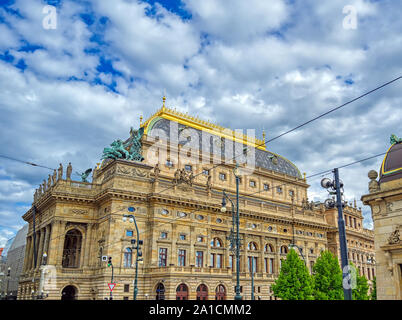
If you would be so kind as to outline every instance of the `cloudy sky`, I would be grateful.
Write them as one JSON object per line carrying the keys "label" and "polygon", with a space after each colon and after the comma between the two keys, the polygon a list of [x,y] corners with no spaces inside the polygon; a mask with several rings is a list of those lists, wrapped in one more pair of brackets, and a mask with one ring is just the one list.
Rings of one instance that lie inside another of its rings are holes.
{"label": "cloudy sky", "polygon": [[[162,0],[158,1],[114,0],[81,1],[65,0],[2,0],[0,7],[0,154],[54,168],[61,162],[65,165],[71,160],[75,171],[83,171],[99,162],[103,148],[118,138],[127,138],[131,126],[138,127],[140,114],[146,119],[160,107],[163,93],[167,95],[167,105],[233,129],[256,129],[259,139],[264,128],[269,139],[390,80],[402,75],[402,5],[397,1],[330,0],[324,1],[302,0]],[[268,149],[287,157],[309,175],[339,166],[383,152],[388,149],[390,133],[401,136],[402,79],[344,108],[268,144]],[[34,190],[51,171],[0,158],[0,247],[24,225],[21,215],[30,207]],[[378,170],[382,161],[381,157],[340,170],[345,186],[346,199],[353,201],[368,191],[367,172],[372,169]],[[319,187],[320,177],[310,179],[309,198],[324,201],[327,193]],[[369,207],[363,207],[366,228],[372,224]],[[55,16],[46,5],[56,6]]]}

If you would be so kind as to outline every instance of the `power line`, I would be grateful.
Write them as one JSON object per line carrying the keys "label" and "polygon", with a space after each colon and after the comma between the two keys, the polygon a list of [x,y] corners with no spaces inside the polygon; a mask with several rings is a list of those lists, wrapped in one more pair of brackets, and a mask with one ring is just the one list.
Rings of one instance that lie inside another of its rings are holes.
{"label": "power line", "polygon": [[[402,78],[402,76],[393,79],[367,92],[341,105],[331,109],[328,111],[324,113],[293,128],[271,139],[265,141],[261,144],[257,145],[252,148],[257,148],[265,145],[277,139],[298,129],[310,123],[323,117],[352,103],[388,85]],[[222,163],[218,163],[218,164],[210,169],[211,170],[212,170],[222,165]],[[240,156],[240,154],[229,160],[229,161],[233,160]],[[247,152],[248,147],[244,149]]]}

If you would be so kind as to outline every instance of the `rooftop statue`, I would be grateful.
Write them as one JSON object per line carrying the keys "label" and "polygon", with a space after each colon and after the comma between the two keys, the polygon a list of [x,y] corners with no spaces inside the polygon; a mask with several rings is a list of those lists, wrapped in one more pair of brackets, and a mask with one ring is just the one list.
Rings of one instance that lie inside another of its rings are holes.
{"label": "rooftop statue", "polygon": [[392,134],[391,133],[390,142],[391,145],[400,143],[402,142],[402,138],[398,138],[396,135]]}
{"label": "rooftop statue", "polygon": [[119,139],[114,141],[110,146],[111,148],[108,147],[104,148],[102,158],[100,159],[124,159],[138,161],[143,161],[144,159],[141,154],[142,147],[141,140],[144,130],[144,128],[140,128],[139,130],[134,130],[131,127],[130,132],[130,137],[125,144]]}
{"label": "rooftop statue", "polygon": [[82,182],[89,182],[86,180],[89,175],[92,171],[92,169],[90,168],[88,169],[83,173],[79,174],[81,173],[76,172],[77,175],[81,176]]}
{"label": "rooftop statue", "polygon": [[130,131],[130,137],[124,147],[129,150],[129,160],[139,161],[143,161],[144,159],[141,154],[142,152],[142,148],[141,139],[143,135],[144,131],[144,127],[137,129],[139,130],[134,130],[131,126]]}

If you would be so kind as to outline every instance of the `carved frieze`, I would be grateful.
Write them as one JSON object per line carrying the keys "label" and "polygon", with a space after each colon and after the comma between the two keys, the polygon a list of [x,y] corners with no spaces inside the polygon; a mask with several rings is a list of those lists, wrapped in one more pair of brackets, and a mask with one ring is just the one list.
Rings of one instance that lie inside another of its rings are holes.
{"label": "carved frieze", "polygon": [[138,168],[130,168],[122,166],[118,166],[117,169],[117,173],[129,176],[136,177],[148,177],[149,175],[149,173],[144,170],[142,170]]}
{"label": "carved frieze", "polygon": [[70,209],[70,214],[75,215],[84,215],[88,213],[88,210],[82,209]]}
{"label": "carved frieze", "polygon": [[388,244],[400,244],[401,242],[399,228],[398,226],[395,231],[391,233],[390,237],[388,239]]}

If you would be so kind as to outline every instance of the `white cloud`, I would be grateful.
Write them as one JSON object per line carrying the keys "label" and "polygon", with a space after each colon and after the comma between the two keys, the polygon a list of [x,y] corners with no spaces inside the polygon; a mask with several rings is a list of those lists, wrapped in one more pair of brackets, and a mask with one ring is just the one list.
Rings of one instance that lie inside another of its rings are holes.
{"label": "white cloud", "polygon": [[[232,128],[255,128],[259,137],[264,127],[269,139],[367,91],[401,73],[400,56],[402,45],[400,7],[390,0],[380,4],[360,0],[348,2],[358,8],[358,30],[344,30],[342,26],[344,4],[336,1],[305,1],[301,2],[267,1],[200,1],[186,0],[185,4],[193,19],[185,20],[157,4],[149,15],[150,5],[143,2],[113,1],[92,1],[94,25],[88,27],[80,18],[80,14],[90,11],[84,3],[64,0],[58,12],[57,30],[46,30],[42,28],[43,2],[16,0],[13,8],[18,9],[23,18],[0,11],[7,24],[0,24],[0,55],[7,51],[16,58],[12,64],[0,61],[0,142],[5,154],[53,167],[72,161],[74,171],[82,171],[98,162],[104,147],[115,139],[127,137],[130,126],[138,126],[140,114],[146,118],[160,108],[163,91],[167,90],[167,105]],[[268,149],[287,157],[308,175],[348,163],[387,150],[390,134],[400,131],[400,82],[383,89],[269,144]],[[26,208],[12,204],[12,201],[31,203],[33,190],[51,171],[1,159],[0,200],[3,216],[14,212],[16,221]],[[379,168],[382,158],[341,169],[347,198],[360,200],[361,195],[367,192],[367,171]],[[320,176],[310,180],[309,197],[327,198],[326,192],[319,185]],[[123,75],[97,70],[102,55]],[[37,50],[20,51],[23,41],[38,46]],[[22,58],[28,67],[23,72],[12,65]],[[109,86],[116,82],[116,93],[101,84],[93,84],[96,77]],[[90,41],[96,32],[104,42],[100,43]],[[107,17],[107,22],[101,27],[98,23],[101,16]],[[84,81],[65,81],[72,76]],[[88,49],[96,49],[100,52],[88,54]]]}
{"label": "white cloud", "polygon": [[200,30],[218,38],[219,39],[229,43],[247,41],[254,37],[263,35],[274,29],[279,28],[281,24],[288,16],[285,1],[279,0],[264,1],[252,0],[247,1],[237,0],[226,1],[224,0],[206,0],[202,1],[192,0],[184,0],[185,4],[192,14],[194,18],[194,22]]}

